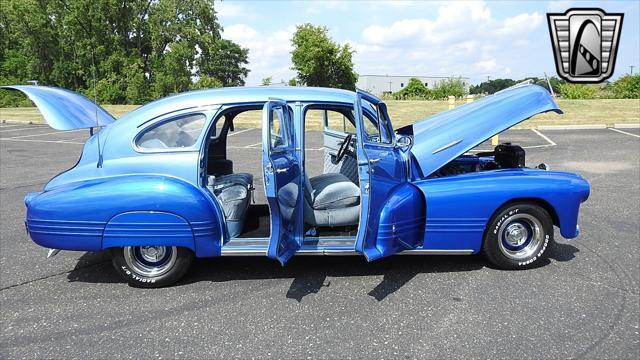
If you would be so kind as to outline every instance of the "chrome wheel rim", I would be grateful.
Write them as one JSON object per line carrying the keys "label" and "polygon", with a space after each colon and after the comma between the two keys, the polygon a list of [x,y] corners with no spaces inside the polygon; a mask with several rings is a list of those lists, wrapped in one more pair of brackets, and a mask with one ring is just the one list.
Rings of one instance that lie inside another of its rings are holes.
{"label": "chrome wheel rim", "polygon": [[528,214],[516,214],[509,217],[503,222],[498,231],[499,237],[499,246],[502,253],[509,258],[515,260],[523,260],[528,258],[533,255],[543,240],[543,227],[541,222],[533,216]]}
{"label": "chrome wheel rim", "polygon": [[133,247],[124,247],[124,258],[127,265],[141,276],[150,277],[155,277],[160,276],[168,272],[175,264],[177,257],[177,247],[155,246],[133,246]]}

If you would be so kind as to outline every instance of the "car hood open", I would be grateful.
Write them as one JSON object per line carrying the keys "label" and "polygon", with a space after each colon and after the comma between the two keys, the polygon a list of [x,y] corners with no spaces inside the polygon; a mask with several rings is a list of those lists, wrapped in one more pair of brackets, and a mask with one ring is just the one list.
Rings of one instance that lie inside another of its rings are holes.
{"label": "car hood open", "polygon": [[515,86],[479,100],[435,115],[398,130],[399,134],[413,134],[414,142],[411,151],[424,178],[446,164],[491,137],[537,114],[551,111],[562,113],[548,91],[540,86],[527,84]]}
{"label": "car hood open", "polygon": [[46,122],[53,128],[59,130],[67,130],[106,126],[115,121],[114,117],[105,110],[87,98],[77,93],[59,88],[43,86],[13,85],[8,86],[2,86],[1,88],[21,91],[29,97],[39,109]]}

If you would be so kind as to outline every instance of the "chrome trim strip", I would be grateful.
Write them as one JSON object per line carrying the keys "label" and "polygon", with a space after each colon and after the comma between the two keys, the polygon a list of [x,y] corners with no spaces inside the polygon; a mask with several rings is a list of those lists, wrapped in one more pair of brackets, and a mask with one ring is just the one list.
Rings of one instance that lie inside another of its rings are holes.
{"label": "chrome trim strip", "polygon": [[248,249],[225,249],[224,246],[221,250],[221,256],[266,256],[267,254],[267,249],[262,250]]}
{"label": "chrome trim strip", "polygon": [[[352,249],[334,249],[312,248],[302,248],[296,252],[296,255],[348,256],[361,255],[361,254]],[[413,250],[406,250],[394,255],[471,255],[474,250],[451,250],[429,249],[415,249]],[[236,249],[223,247],[221,253],[222,256],[267,256],[267,248],[261,249],[252,249],[242,248]]]}
{"label": "chrome trim strip", "polygon": [[462,142],[462,139],[459,139],[441,147],[433,151],[432,154],[436,154],[449,148],[458,144],[458,143]]}

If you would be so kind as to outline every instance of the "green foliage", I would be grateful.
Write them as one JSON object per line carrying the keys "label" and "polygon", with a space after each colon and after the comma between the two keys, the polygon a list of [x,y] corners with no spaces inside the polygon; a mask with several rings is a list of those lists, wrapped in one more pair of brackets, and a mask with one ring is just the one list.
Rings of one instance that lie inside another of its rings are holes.
{"label": "green foliage", "polygon": [[637,75],[626,75],[621,77],[607,88],[607,89],[613,98],[638,99],[640,98],[640,75],[636,74]]}
{"label": "green foliage", "polygon": [[408,83],[404,88],[397,92],[393,94],[393,98],[399,100],[403,99],[410,100],[426,100],[433,99],[433,95],[431,91],[422,83],[422,81],[416,78],[411,78]]}
{"label": "green foliage", "polygon": [[469,94],[491,94],[509,87],[515,85],[517,82],[511,79],[496,79],[483,82],[478,85],[471,86],[469,90]]}
{"label": "green foliage", "polygon": [[[228,40],[222,39],[220,33],[222,29],[217,20],[213,0],[129,0],[125,1],[107,0],[16,0],[5,2],[0,8],[0,84],[23,84],[29,80],[36,80],[42,85],[58,86],[82,92],[93,98],[93,73],[95,73],[98,102],[119,103],[142,103],[161,96],[196,88],[243,85],[249,70],[245,68],[249,51]],[[0,95],[0,105],[20,105],[24,99],[3,91]]]}
{"label": "green foliage", "polygon": [[[461,98],[467,94],[466,87],[466,83],[461,78],[450,78],[435,82],[433,89],[427,88],[418,78],[411,78],[407,86],[397,92],[392,94],[391,98],[398,100],[438,100],[447,98],[449,96],[453,96],[457,98]],[[386,94],[385,98],[389,96]]]}
{"label": "green foliage", "polygon": [[467,95],[466,82],[460,78],[449,78],[436,82],[432,91],[433,93],[433,99],[443,99],[449,96],[453,96],[457,98],[460,98]]}
{"label": "green foliage", "polygon": [[558,85],[558,89],[563,99],[594,99],[598,93],[599,89],[597,86],[589,85],[566,83]]}
{"label": "green foliage", "polygon": [[201,89],[218,88],[223,87],[223,85],[221,81],[213,77],[208,76],[206,75],[202,75],[196,82],[192,84],[191,89],[196,90]]}
{"label": "green foliage", "polygon": [[[520,80],[506,79],[495,79],[483,82],[477,85],[471,86],[469,90],[469,94],[492,94],[522,82],[530,80],[535,84],[548,89],[548,84],[546,78],[528,77]],[[549,78],[549,82],[556,93],[560,84],[564,84],[566,82],[554,76]]]}
{"label": "green foliage", "polygon": [[354,90],[357,79],[357,75],[353,70],[352,56],[354,52],[348,44],[341,45],[334,42],[330,38],[326,27],[307,24],[299,25],[292,39],[293,50],[292,55],[293,70],[297,71],[297,79],[308,86],[331,87]]}
{"label": "green foliage", "polygon": [[265,78],[264,77],[261,81],[261,85],[263,86],[266,86],[272,84],[272,78],[273,77],[269,76]]}
{"label": "green foliage", "polygon": [[289,86],[297,86],[297,79],[295,78],[293,78],[289,80],[288,83]]}

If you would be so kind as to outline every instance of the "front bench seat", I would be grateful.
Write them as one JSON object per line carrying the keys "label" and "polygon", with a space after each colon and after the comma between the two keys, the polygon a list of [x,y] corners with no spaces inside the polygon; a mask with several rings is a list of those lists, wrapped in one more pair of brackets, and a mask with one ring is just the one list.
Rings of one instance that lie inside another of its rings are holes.
{"label": "front bench seat", "polygon": [[210,189],[219,201],[225,217],[230,238],[234,238],[241,234],[244,225],[246,212],[249,206],[253,189],[253,175],[246,173],[233,173],[235,174],[224,175],[216,178],[214,184]]}
{"label": "front bench seat", "polygon": [[359,187],[343,174],[337,173],[327,173],[316,177],[308,178],[305,173],[305,202],[304,217],[307,224],[318,227],[328,227],[357,225],[359,221],[360,207],[360,191]]}

